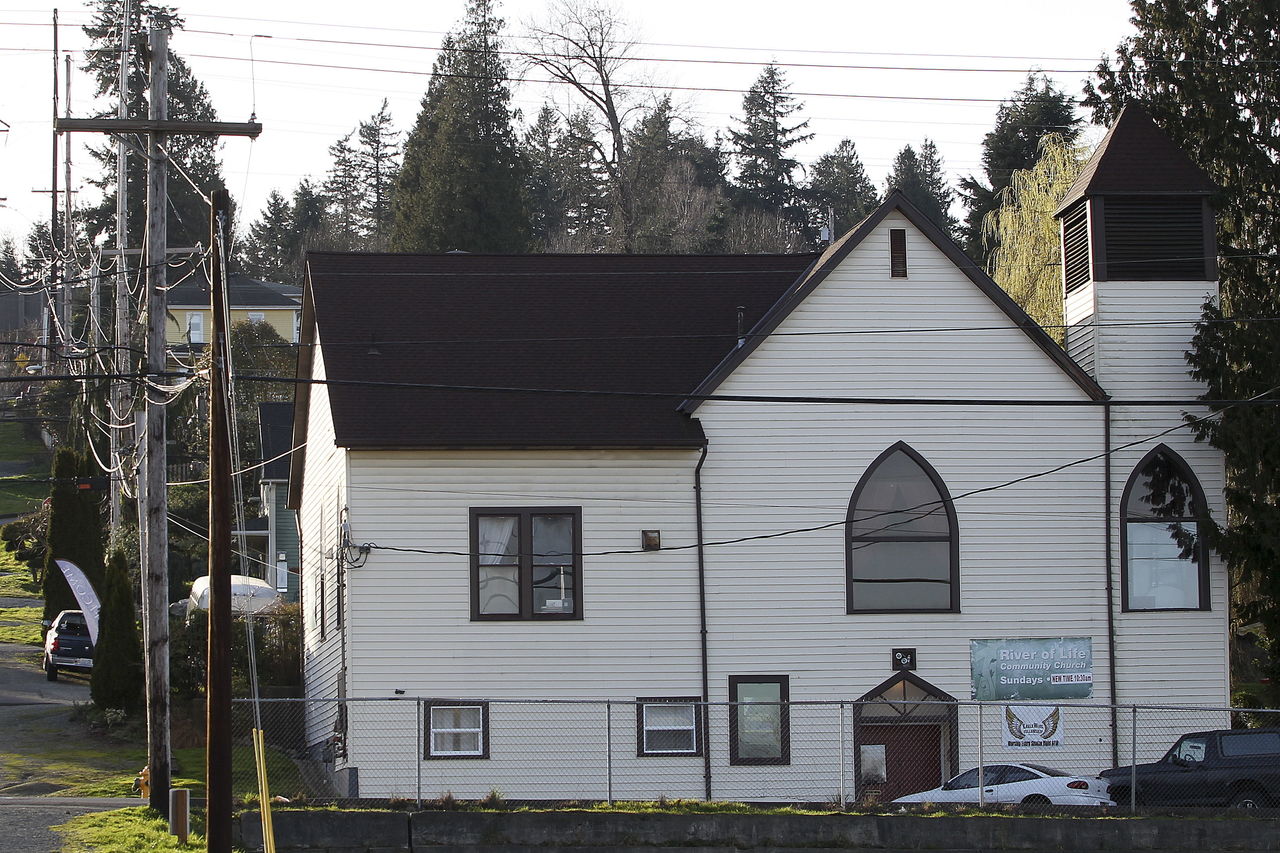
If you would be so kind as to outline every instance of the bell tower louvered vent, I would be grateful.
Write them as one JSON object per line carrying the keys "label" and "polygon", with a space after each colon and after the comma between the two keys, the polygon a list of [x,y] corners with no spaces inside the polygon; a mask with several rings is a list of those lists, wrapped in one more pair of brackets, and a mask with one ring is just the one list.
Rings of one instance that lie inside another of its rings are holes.
{"label": "bell tower louvered vent", "polygon": [[1090,281],[1090,263],[1088,217],[1087,201],[1081,200],[1062,216],[1062,232],[1064,275],[1065,289],[1069,294]]}
{"label": "bell tower louvered vent", "polygon": [[1134,197],[1109,197],[1105,199],[1104,235],[1107,257],[1107,277],[1113,280],[1204,280],[1212,276],[1206,275],[1206,204],[1200,196],[1138,196]]}

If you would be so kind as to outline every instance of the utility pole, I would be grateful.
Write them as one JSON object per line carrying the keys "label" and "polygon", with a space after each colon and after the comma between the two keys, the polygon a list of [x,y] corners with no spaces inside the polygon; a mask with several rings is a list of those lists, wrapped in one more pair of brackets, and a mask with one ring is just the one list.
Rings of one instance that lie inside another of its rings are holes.
{"label": "utility pole", "polygon": [[[55,131],[52,140],[50,235],[50,266],[49,297],[54,296],[61,283],[61,266],[59,256],[59,230],[58,193],[59,188],[58,169],[58,137],[57,130],[59,99],[58,36],[58,11],[53,9],[53,116]],[[49,367],[52,355],[55,351],[52,345],[55,337],[56,315],[51,309],[50,299],[46,297],[42,308],[45,351],[46,373]]]}
{"label": "utility pole", "polygon": [[[65,279],[72,278],[67,267],[73,254],[72,250],[74,238],[72,227],[71,167],[72,143],[70,134],[66,134],[64,154],[63,235],[64,280],[59,290],[58,306],[63,345],[69,348],[74,340],[71,330],[71,283]],[[69,54],[64,57],[65,77],[65,117],[70,117],[71,85],[71,58]]]}
{"label": "utility pole", "polygon": [[[128,324],[129,294],[125,253],[128,232],[127,209],[127,147],[123,139],[116,139],[116,177],[117,193],[115,219],[116,229],[116,278],[114,300],[114,341],[113,362],[117,375],[124,375],[129,369],[131,356],[129,346],[132,342]],[[110,536],[113,542],[117,541],[122,526],[123,482],[122,425],[125,415],[127,384],[118,380],[111,383],[109,415],[110,462],[113,472],[110,481]],[[123,0],[117,119],[124,120],[128,118],[130,35],[132,31],[131,18],[131,0]]]}
{"label": "utility pole", "polygon": [[228,368],[226,303],[223,285],[227,219],[230,214],[229,194],[223,189],[212,193],[210,258],[209,271],[211,310],[209,405],[209,537],[208,556],[209,590],[206,708],[207,739],[206,756],[206,836],[208,853],[230,853],[232,820],[231,667],[231,590],[230,575],[232,523],[231,441],[228,397]]}
{"label": "utility pole", "polygon": [[[146,506],[147,543],[143,597],[144,621],[147,627],[147,697],[151,793],[149,806],[167,816],[171,776],[169,716],[169,679],[167,457],[165,410],[166,400],[156,378],[167,370],[165,327],[167,307],[167,165],[163,152],[165,135],[157,130],[148,135],[147,191],[146,296],[146,373],[153,379],[146,384]],[[160,123],[167,118],[168,32],[155,28],[150,32],[151,68],[149,118]]]}
{"label": "utility pole", "polygon": [[171,778],[169,726],[168,631],[168,595],[167,466],[164,391],[156,386],[167,367],[165,332],[167,302],[166,253],[166,221],[167,157],[163,149],[167,134],[232,135],[255,137],[261,133],[261,124],[167,120],[167,32],[153,29],[150,34],[151,85],[148,119],[55,119],[56,130],[147,134],[147,246],[145,251],[147,324],[145,365],[148,376],[145,425],[146,470],[139,477],[140,511],[140,536],[145,543],[143,598],[147,675],[148,758],[152,788],[149,806],[167,817],[169,810],[168,797]]}

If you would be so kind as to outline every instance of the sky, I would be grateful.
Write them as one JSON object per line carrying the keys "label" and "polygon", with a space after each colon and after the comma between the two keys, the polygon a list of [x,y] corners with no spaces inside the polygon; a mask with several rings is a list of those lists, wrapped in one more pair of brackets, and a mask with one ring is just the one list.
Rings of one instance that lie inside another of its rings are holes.
{"label": "sky", "polygon": [[[1076,97],[1098,60],[1132,32],[1128,0],[898,0],[857,0],[800,6],[759,0],[612,0],[634,43],[626,72],[634,101],[642,105],[669,89],[683,117],[706,136],[737,126],[743,95],[768,61],[782,66],[814,138],[795,150],[804,164],[851,138],[876,185],[882,186],[896,151],[929,137],[937,143],[951,180],[980,171],[982,136],[992,128],[999,103],[1020,87],[1029,71],[1042,71]],[[259,139],[226,138],[221,151],[225,179],[242,212],[241,229],[251,223],[274,188],[287,196],[304,176],[322,180],[329,163],[328,146],[375,113],[386,98],[397,130],[407,131],[415,120],[440,40],[462,19],[466,0],[366,0],[356,3],[321,0],[179,0],[175,5],[187,24],[169,42],[206,86],[221,120],[241,122],[253,116],[264,125]],[[47,221],[50,208],[53,8],[0,3],[0,116],[0,204],[0,235],[21,239],[36,221]],[[516,71],[512,104],[529,122],[544,102],[572,106],[570,93],[539,81],[541,73]],[[506,0],[499,5],[511,49],[520,50],[529,25],[548,21],[551,0]],[[59,6],[59,49],[78,69],[87,41],[79,28],[90,20],[92,3]],[[96,169],[83,151],[89,137],[73,139],[71,184],[77,203],[91,203],[97,192],[84,182]],[[115,107],[93,99],[91,81],[73,69],[70,98],[71,116],[84,117]],[[65,80],[59,85],[60,115],[66,109]],[[1095,142],[1103,130],[1090,129],[1088,139]]]}

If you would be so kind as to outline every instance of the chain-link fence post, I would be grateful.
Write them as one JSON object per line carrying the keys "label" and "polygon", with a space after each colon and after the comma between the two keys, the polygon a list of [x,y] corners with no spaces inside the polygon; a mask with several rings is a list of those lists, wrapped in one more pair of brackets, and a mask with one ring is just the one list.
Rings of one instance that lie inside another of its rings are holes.
{"label": "chain-link fence post", "polygon": [[978,803],[980,808],[985,806],[984,749],[984,724],[983,705],[980,701],[977,706],[978,717],[977,730],[977,751],[978,773]]}
{"label": "chain-link fence post", "polygon": [[839,805],[842,811],[846,805],[845,769],[846,757],[845,703],[841,702],[838,707],[839,719],[839,739],[837,750],[839,793]]}
{"label": "chain-link fence post", "polygon": [[611,717],[612,701],[605,701],[606,741],[606,762],[607,784],[607,798],[610,805],[614,805],[612,758],[613,760],[612,729],[612,722]]}
{"label": "chain-link fence post", "polygon": [[1134,704],[1131,709],[1132,732],[1131,747],[1130,784],[1129,788],[1130,812],[1136,814],[1137,768],[1138,717],[1138,706]]}
{"label": "chain-link fence post", "polygon": [[422,764],[425,751],[423,747],[424,731],[423,702],[419,699],[415,699],[416,711],[417,733],[417,751],[415,756],[416,778],[416,797],[418,811],[422,810]]}

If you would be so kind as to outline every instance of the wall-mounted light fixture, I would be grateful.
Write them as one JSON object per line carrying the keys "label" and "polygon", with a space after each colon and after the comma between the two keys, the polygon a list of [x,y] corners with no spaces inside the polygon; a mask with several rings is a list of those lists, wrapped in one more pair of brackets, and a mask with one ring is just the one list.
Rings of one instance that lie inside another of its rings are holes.
{"label": "wall-mounted light fixture", "polygon": [[641,530],[642,551],[656,551],[661,550],[661,535],[660,530]]}

